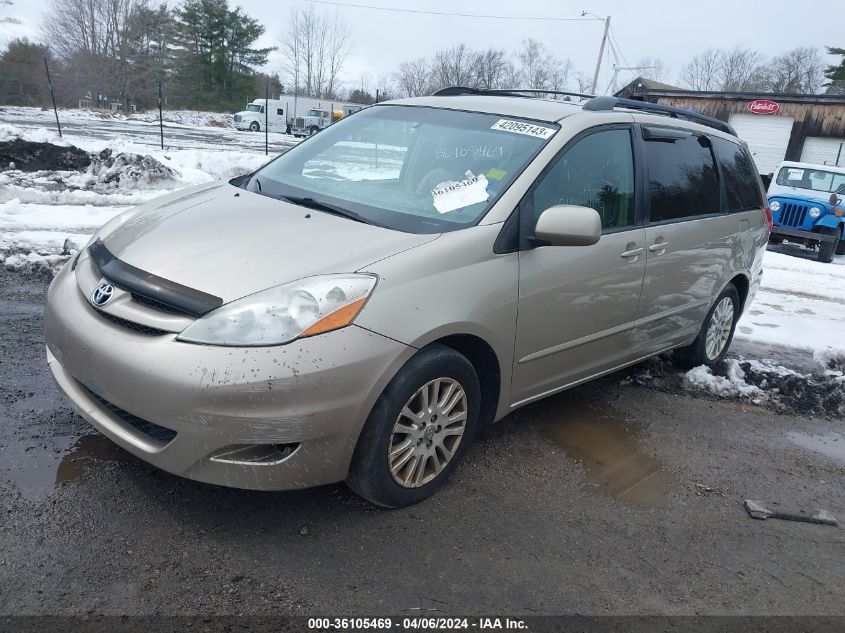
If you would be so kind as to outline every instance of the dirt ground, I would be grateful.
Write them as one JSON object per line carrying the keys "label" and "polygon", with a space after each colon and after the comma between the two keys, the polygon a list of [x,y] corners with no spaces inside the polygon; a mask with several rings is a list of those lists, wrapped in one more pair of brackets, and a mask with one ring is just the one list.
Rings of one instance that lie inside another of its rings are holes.
{"label": "dirt ground", "polygon": [[776,520],[754,521],[742,509],[746,497],[789,510],[822,508],[845,520],[845,420],[716,399],[679,389],[656,388],[628,378],[636,368],[526,407],[493,427],[478,441],[450,484],[420,506],[394,511],[377,510],[340,485],[293,493],[245,492],[195,483],[156,470],[111,444],[74,413],[54,388],[44,357],[41,311],[47,281],[0,269],[0,615],[43,614],[484,614],[845,614],[845,533],[842,528]]}

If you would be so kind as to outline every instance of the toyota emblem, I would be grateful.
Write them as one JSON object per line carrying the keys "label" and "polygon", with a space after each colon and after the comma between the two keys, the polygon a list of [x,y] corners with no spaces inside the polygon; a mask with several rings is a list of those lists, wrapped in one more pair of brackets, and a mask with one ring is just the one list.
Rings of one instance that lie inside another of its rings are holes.
{"label": "toyota emblem", "polygon": [[91,299],[93,304],[99,307],[105,306],[110,301],[114,294],[114,286],[106,281],[103,281],[97,286],[92,295]]}

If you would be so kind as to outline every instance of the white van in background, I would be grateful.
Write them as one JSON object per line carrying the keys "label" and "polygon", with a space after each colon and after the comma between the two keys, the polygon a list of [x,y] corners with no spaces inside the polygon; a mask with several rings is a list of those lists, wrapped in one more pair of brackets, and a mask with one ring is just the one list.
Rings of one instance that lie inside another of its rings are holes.
{"label": "white van in background", "polygon": [[[286,133],[288,124],[285,113],[285,105],[282,100],[266,99],[255,99],[247,105],[246,110],[234,114],[233,119],[234,128],[240,130],[260,131],[265,129],[265,122],[270,132]],[[269,107],[269,111],[265,113],[265,107]]]}

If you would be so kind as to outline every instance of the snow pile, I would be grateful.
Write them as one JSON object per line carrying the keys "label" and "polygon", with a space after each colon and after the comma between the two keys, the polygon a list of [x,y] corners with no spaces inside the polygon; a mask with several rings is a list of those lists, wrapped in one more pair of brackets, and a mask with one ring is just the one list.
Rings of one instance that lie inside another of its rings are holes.
{"label": "snow pile", "polygon": [[37,143],[50,143],[54,145],[65,146],[70,146],[68,142],[59,137],[57,133],[51,130],[44,128],[38,128],[26,130],[18,127],[2,123],[0,123],[0,142],[7,142],[16,139]]}
{"label": "snow pile", "polygon": [[754,403],[759,404],[764,393],[760,388],[745,381],[745,373],[737,360],[729,359],[725,362],[726,370],[724,376],[714,374],[709,367],[702,365],[689,370],[684,377],[684,383],[687,388],[703,390],[719,397],[734,398],[754,398]]}
{"label": "snow pile", "polygon": [[[172,110],[163,112],[162,119],[166,125],[190,128],[195,127],[232,127],[233,119],[233,114],[200,111]],[[137,121],[143,121],[153,123],[158,123],[159,117],[157,110],[129,115],[126,119]]]}
{"label": "snow pile", "polygon": [[814,361],[825,370],[831,372],[838,372],[841,376],[845,371],[845,348],[840,348],[829,346],[824,348],[816,350],[813,355]]}
{"label": "snow pile", "polygon": [[119,153],[113,156],[111,150],[105,150],[92,162],[88,172],[92,177],[94,182],[102,188],[113,189],[130,189],[140,186],[148,189],[153,185],[160,186],[165,182],[176,181],[177,173],[151,156],[132,153]]}

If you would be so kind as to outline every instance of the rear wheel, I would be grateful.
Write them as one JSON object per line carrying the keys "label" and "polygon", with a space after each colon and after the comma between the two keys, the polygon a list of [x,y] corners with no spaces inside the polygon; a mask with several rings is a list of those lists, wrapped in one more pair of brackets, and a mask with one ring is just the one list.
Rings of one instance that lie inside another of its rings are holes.
{"label": "rear wheel", "polygon": [[250,131],[256,132],[260,130],[260,125],[258,122],[254,121],[249,126]]}
{"label": "rear wheel", "polygon": [[733,284],[728,284],[711,307],[706,316],[696,340],[689,346],[675,350],[673,356],[676,363],[687,370],[703,364],[711,366],[723,359],[728,350],[733,337],[739,315],[739,298],[737,290]]}
{"label": "rear wheel", "polygon": [[355,450],[347,483],[354,491],[375,504],[391,508],[405,507],[421,501],[430,496],[446,482],[462,458],[473,439],[480,409],[480,384],[475,370],[465,357],[449,347],[435,345],[420,351],[400,370],[379,398],[365,425]]}
{"label": "rear wheel", "polygon": [[818,258],[819,262],[828,263],[833,262],[834,254],[838,252],[841,239],[841,231],[837,228],[824,227],[819,231],[824,235],[829,235],[834,236],[834,241],[821,241],[819,245]]}

